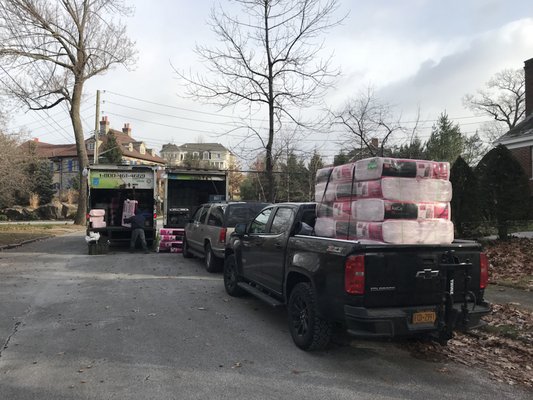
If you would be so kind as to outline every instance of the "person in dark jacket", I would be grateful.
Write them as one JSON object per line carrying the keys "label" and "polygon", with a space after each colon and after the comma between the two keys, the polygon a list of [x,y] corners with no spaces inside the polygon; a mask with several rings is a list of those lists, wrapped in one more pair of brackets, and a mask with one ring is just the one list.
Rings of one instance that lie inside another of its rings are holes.
{"label": "person in dark jacket", "polygon": [[124,219],[124,221],[131,224],[132,233],[130,243],[130,253],[134,250],[137,239],[140,238],[143,249],[145,253],[149,253],[147,246],[144,229],[145,223],[146,218],[142,214],[140,208],[137,208],[134,216]]}

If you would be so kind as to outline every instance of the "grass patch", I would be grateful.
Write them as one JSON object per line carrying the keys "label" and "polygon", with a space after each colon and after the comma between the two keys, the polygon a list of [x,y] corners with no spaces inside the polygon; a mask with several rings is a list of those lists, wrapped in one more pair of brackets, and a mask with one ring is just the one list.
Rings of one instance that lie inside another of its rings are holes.
{"label": "grass patch", "polygon": [[509,324],[504,325],[500,325],[496,326],[492,325],[485,325],[479,329],[491,334],[496,335],[515,340],[519,339],[520,331],[517,326]]}
{"label": "grass patch", "polygon": [[533,275],[527,275],[525,276],[521,276],[515,279],[511,278],[507,278],[491,279],[491,284],[508,287],[516,289],[527,290],[533,288]]}
{"label": "grass patch", "polygon": [[44,237],[57,236],[75,232],[85,231],[85,226],[74,225],[70,224],[10,224],[8,225],[0,225],[0,246],[15,244],[34,239]]}

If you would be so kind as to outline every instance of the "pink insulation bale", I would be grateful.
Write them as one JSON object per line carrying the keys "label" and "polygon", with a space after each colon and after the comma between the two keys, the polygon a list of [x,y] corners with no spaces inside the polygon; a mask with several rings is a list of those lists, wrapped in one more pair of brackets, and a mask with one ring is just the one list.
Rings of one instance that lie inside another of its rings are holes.
{"label": "pink insulation bale", "polygon": [[105,209],[91,209],[89,212],[89,216],[92,217],[104,217],[105,215]]}
{"label": "pink insulation bale", "polygon": [[379,199],[362,199],[353,202],[352,209],[352,218],[362,221],[383,221],[389,219],[406,219],[410,220],[417,219],[430,219],[437,218],[450,219],[449,203],[426,203],[402,202]]}
{"label": "pink insulation bale", "polygon": [[126,219],[131,217],[135,215],[135,211],[138,204],[138,200],[130,200],[128,199],[124,201],[123,205],[122,220],[121,218],[122,223],[121,225],[125,227],[131,227],[131,223],[128,223],[124,221]]}
{"label": "pink insulation bale", "polygon": [[355,164],[355,180],[359,181],[364,180],[372,180],[387,176],[392,177],[417,178],[440,179],[449,180],[449,163],[445,162],[440,162],[421,160],[400,159],[390,158],[375,157],[357,161]]}
{"label": "pink insulation bale", "polygon": [[452,187],[450,181],[441,179],[426,179],[406,178],[385,177],[375,180],[355,182],[354,192],[357,198],[379,198],[402,201],[427,202],[447,202],[451,201],[452,195]]}

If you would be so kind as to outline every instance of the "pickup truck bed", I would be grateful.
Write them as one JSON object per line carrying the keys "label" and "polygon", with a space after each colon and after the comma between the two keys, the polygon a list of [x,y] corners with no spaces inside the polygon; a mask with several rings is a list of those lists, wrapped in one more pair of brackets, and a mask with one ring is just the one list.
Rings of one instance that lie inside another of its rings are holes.
{"label": "pickup truck bed", "polygon": [[[258,233],[253,222],[245,228],[238,226],[227,247],[224,280],[229,295],[241,295],[245,290],[274,305],[287,305],[290,330],[295,343],[303,349],[322,348],[329,342],[333,325],[342,325],[351,335],[363,337],[389,337],[431,335],[444,343],[451,337],[454,329],[468,330],[479,326],[483,323],[480,318],[490,311],[490,305],[483,300],[487,277],[487,260],[477,242],[457,241],[449,245],[393,245],[332,239],[299,234],[302,220],[309,211],[314,212],[314,203],[284,203],[265,208],[269,218],[262,217],[264,225]],[[290,216],[285,228],[280,229],[276,220],[281,208],[285,219]]]}

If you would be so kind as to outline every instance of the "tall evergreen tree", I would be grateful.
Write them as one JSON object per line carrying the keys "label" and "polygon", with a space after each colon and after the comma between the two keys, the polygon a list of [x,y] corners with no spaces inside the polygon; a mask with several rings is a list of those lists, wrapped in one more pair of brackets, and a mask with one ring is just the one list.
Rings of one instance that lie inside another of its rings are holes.
{"label": "tall evergreen tree", "polygon": [[345,164],[349,162],[350,160],[350,156],[347,154],[342,150],[341,149],[340,153],[335,155],[334,158],[334,166]]}
{"label": "tall evergreen tree", "polygon": [[464,145],[464,139],[458,124],[454,124],[449,118],[446,112],[443,112],[438,119],[436,124],[432,128],[432,132],[428,141],[426,144],[426,157],[431,160],[446,161],[452,163],[462,154]]}
{"label": "tall evergreen tree", "polygon": [[304,161],[298,158],[294,153],[290,153],[286,162],[280,165],[280,173],[278,187],[278,195],[276,199],[288,201],[307,201],[308,194],[307,185],[309,172],[305,166]]}
{"label": "tall evergreen tree", "polygon": [[122,156],[123,154],[121,148],[116,139],[116,136],[110,131],[107,135],[107,141],[102,146],[101,153],[100,151],[102,161],[111,164],[120,164],[122,161]]}
{"label": "tall evergreen tree", "polygon": [[419,159],[426,159],[426,152],[423,144],[418,136],[415,136],[410,143],[400,146],[400,148],[392,152],[392,156],[398,158]]}
{"label": "tall evergreen tree", "polygon": [[459,237],[463,237],[471,235],[474,228],[474,224],[480,219],[481,214],[479,210],[478,187],[477,179],[473,171],[465,160],[460,155],[454,163],[450,172],[450,179],[453,189],[453,197],[451,201],[451,215]]}
{"label": "tall evergreen tree", "polygon": [[479,193],[484,214],[488,220],[496,222],[500,239],[507,238],[510,223],[527,217],[530,201],[530,193],[528,177],[521,166],[506,147],[500,144],[485,155],[475,169],[479,180]]}

